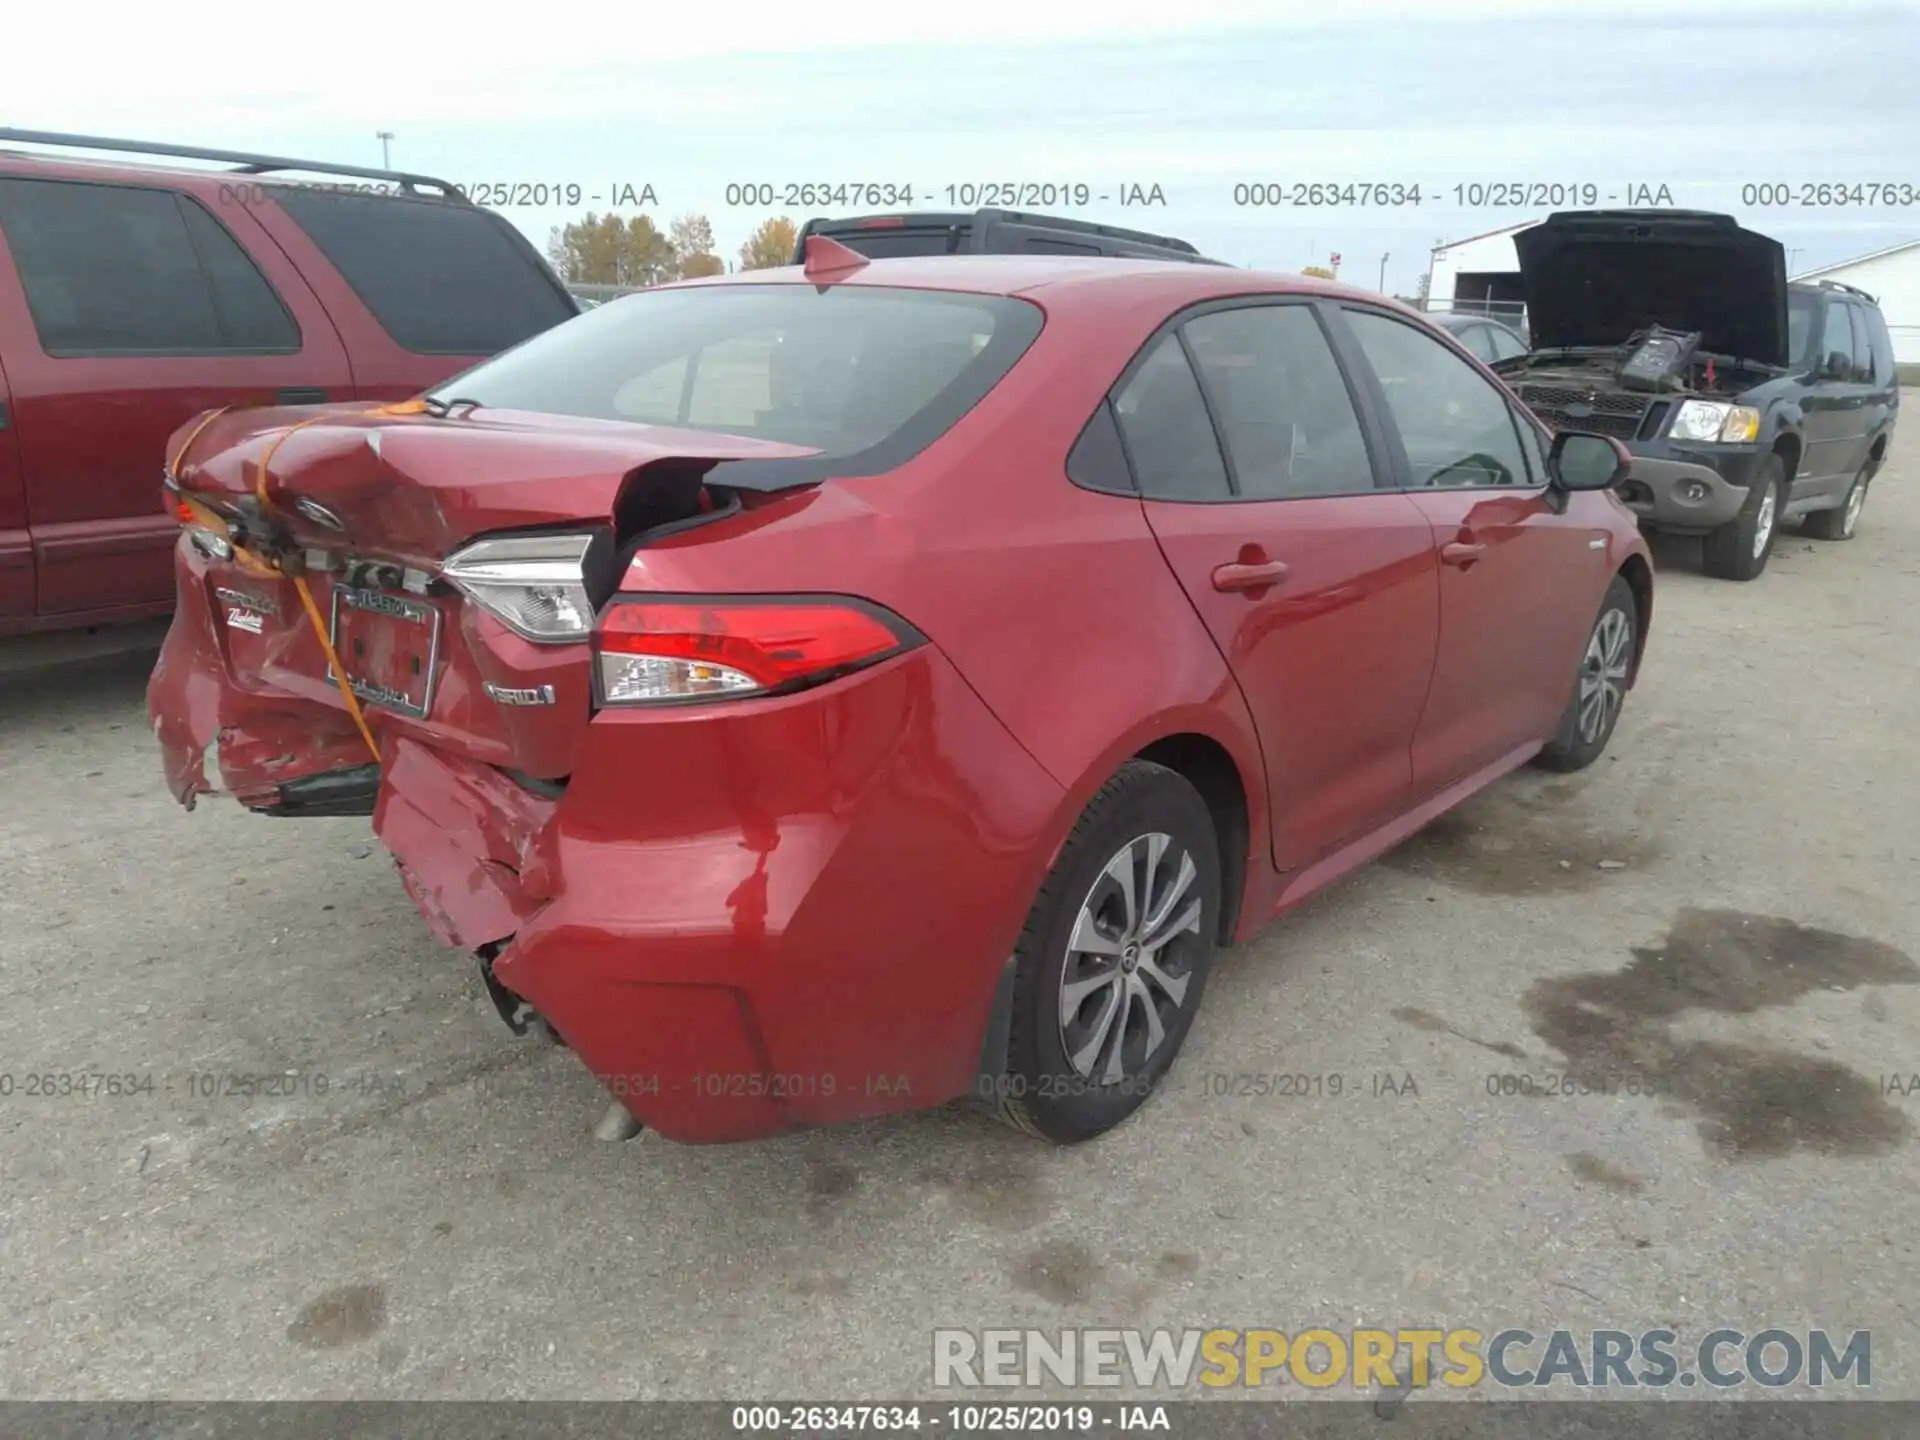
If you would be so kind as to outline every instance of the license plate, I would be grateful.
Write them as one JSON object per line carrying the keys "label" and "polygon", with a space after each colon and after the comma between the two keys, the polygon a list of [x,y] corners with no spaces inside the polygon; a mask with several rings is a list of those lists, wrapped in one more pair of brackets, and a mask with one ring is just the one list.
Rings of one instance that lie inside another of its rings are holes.
{"label": "license plate", "polygon": [[337,585],[332,591],[331,639],[355,694],[367,703],[416,718],[425,718],[431,708],[438,654],[441,613],[429,603],[384,591]]}

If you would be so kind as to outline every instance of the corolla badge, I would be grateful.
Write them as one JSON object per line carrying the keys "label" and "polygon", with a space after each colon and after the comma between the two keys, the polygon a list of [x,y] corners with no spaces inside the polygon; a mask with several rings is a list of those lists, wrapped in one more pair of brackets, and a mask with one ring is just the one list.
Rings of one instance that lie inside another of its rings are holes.
{"label": "corolla badge", "polygon": [[347,527],[337,514],[319,502],[307,497],[299,497],[294,502],[294,508],[301,514],[315,523],[339,532],[345,532]]}
{"label": "corolla badge", "polygon": [[279,617],[279,606],[276,598],[222,586],[215,589],[216,598],[225,604],[226,623],[229,627],[257,635],[263,634],[264,618],[270,615]]}

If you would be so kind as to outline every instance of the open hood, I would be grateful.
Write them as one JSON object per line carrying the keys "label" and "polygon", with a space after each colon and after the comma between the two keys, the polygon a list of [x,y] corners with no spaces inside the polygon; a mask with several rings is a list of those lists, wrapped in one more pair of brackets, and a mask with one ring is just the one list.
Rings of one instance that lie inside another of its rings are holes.
{"label": "open hood", "polygon": [[1533,346],[1538,349],[1615,346],[1651,325],[1702,333],[1701,349],[1776,366],[1788,364],[1787,283],[1784,248],[1772,238],[1741,228],[1731,216],[1699,211],[1624,210],[1559,212],[1515,237]]}

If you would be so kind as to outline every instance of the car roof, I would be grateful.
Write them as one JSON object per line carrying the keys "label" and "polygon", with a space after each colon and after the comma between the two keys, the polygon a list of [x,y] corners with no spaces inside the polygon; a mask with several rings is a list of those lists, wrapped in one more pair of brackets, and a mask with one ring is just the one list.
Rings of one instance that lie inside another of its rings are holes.
{"label": "car roof", "polygon": [[1374,292],[1298,274],[1258,271],[1172,260],[1007,254],[880,258],[838,275],[810,278],[800,266],[743,271],[660,287],[674,289],[741,284],[841,284],[859,287],[889,287],[1010,296],[1045,294],[1050,298],[1093,299],[1102,295],[1160,298],[1177,305],[1248,294],[1296,294],[1365,301],[1411,312],[1406,305]]}

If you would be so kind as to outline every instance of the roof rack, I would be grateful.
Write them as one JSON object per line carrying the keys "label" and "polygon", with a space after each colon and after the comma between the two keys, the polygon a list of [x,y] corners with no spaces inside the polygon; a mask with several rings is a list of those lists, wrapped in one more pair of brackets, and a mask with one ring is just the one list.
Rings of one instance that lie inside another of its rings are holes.
{"label": "roof rack", "polygon": [[203,160],[231,164],[233,173],[258,175],[281,171],[296,171],[389,181],[410,194],[420,194],[420,186],[437,188],[444,198],[470,204],[465,196],[453,183],[422,174],[251,153],[113,138],[0,127],[0,141]]}
{"label": "roof rack", "polygon": [[1845,283],[1827,279],[1822,279],[1816,282],[1819,288],[1839,290],[1858,296],[1872,303],[1878,304],[1875,297],[1863,289]]}

